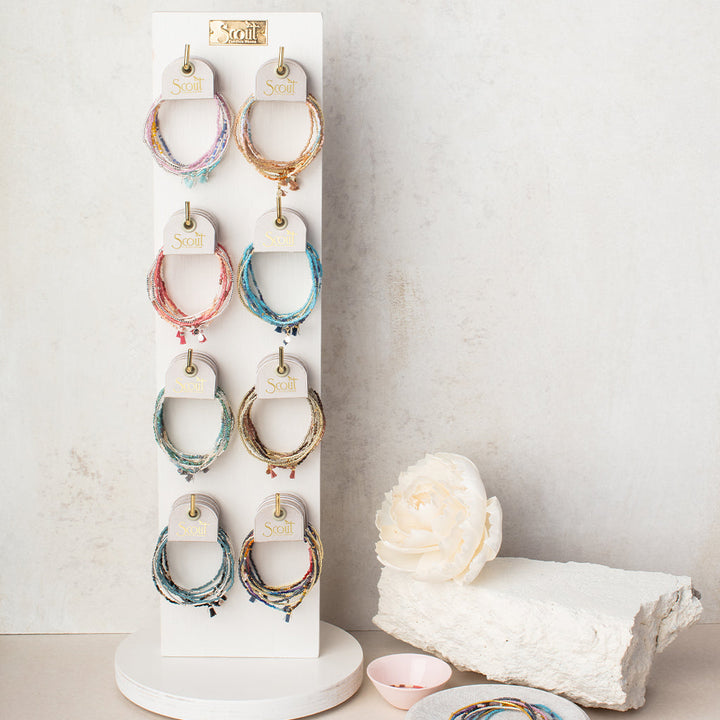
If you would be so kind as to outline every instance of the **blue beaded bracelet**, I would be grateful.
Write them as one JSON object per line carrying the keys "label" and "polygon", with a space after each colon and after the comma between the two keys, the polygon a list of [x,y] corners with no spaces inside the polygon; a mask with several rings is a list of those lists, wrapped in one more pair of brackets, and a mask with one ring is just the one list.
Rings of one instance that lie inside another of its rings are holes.
{"label": "blue beaded bracelet", "polygon": [[223,529],[219,526],[217,541],[221,548],[223,555],[221,565],[214,577],[209,581],[195,588],[185,588],[178,585],[173,581],[168,564],[167,556],[168,526],[159,535],[152,562],[152,575],[155,586],[159,593],[173,604],[201,607],[208,607],[211,617],[215,616],[217,607],[226,600],[227,593],[234,583],[235,574],[234,565],[233,548],[227,535]]}
{"label": "blue beaded bracelet", "polygon": [[215,393],[215,398],[220,402],[222,409],[221,427],[213,448],[210,452],[203,454],[192,454],[184,453],[175,447],[168,437],[164,425],[164,406],[165,388],[161,389],[157,397],[153,420],[154,432],[156,441],[177,468],[178,473],[185,476],[186,480],[190,481],[197,472],[207,472],[211,464],[227,449],[234,426],[234,418],[227,397],[219,386]]}
{"label": "blue beaded bracelet", "polygon": [[488,720],[498,714],[508,711],[515,711],[522,714],[530,720],[563,720],[546,705],[528,703],[518,698],[508,697],[502,697],[469,705],[456,711],[451,715],[450,720]]}
{"label": "blue beaded bracelet", "polygon": [[291,614],[301,603],[320,577],[323,561],[323,546],[317,531],[308,523],[304,533],[304,542],[308,545],[309,559],[309,566],[302,578],[291,584],[280,586],[270,586],[265,584],[257,569],[252,556],[252,549],[254,545],[254,531],[248,534],[243,544],[238,562],[238,571],[240,580],[250,596],[250,602],[259,601],[266,606],[284,613],[285,617],[285,622],[289,622]]}
{"label": "blue beaded bracelet", "polygon": [[278,313],[272,310],[264,300],[256,280],[252,265],[253,245],[246,247],[238,268],[237,277],[238,294],[245,307],[258,317],[276,327],[276,331],[296,335],[300,324],[309,316],[315,305],[320,292],[322,277],[322,266],[317,252],[311,244],[307,243],[305,252],[309,263],[312,277],[312,287],[309,295],[302,307],[292,313]]}

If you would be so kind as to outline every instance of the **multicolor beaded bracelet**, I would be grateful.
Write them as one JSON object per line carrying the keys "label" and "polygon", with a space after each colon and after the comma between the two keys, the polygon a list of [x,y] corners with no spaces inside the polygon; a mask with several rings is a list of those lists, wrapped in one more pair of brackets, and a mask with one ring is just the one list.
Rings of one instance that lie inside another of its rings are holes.
{"label": "multicolor beaded bracelet", "polygon": [[146,121],[144,139],[158,165],[165,170],[173,174],[180,175],[186,185],[191,188],[198,182],[206,182],[210,172],[220,161],[227,147],[229,139],[229,133],[232,114],[225,99],[217,92],[214,96],[218,108],[217,127],[217,134],[212,146],[200,159],[188,164],[183,164],[174,157],[161,133],[159,121],[159,110],[164,100],[158,99],[149,111]]}
{"label": "multicolor beaded bracelet", "polygon": [[294,478],[296,469],[319,444],[325,431],[325,417],[320,397],[316,391],[309,388],[307,397],[311,410],[311,424],[301,445],[296,449],[288,453],[284,453],[268,448],[260,439],[251,417],[251,412],[253,405],[257,398],[255,386],[245,396],[238,411],[238,430],[244,445],[251,455],[267,464],[266,474],[276,477],[274,469],[278,467],[291,469],[290,478]]}
{"label": "multicolor beaded bracelet", "polygon": [[161,389],[157,397],[153,421],[155,438],[158,444],[165,452],[177,468],[178,473],[185,476],[187,481],[192,480],[195,474],[201,471],[206,473],[212,464],[228,447],[234,425],[234,418],[227,398],[223,390],[219,386],[215,393],[215,398],[219,401],[222,408],[222,417],[220,430],[212,450],[205,454],[193,454],[183,453],[175,447],[168,437],[164,425],[164,406],[165,388]]}
{"label": "multicolor beaded bracelet", "polygon": [[297,158],[288,162],[277,161],[268,159],[261,155],[252,142],[249,119],[251,109],[256,100],[253,94],[248,98],[235,119],[232,132],[238,147],[247,160],[265,177],[278,182],[279,187],[286,187],[293,191],[298,189],[297,175],[311,163],[321,149],[324,138],[324,127],[323,114],[317,101],[313,96],[308,94],[306,101],[311,120],[311,130],[307,143]]}
{"label": "multicolor beaded bracelet", "polygon": [[258,600],[267,606],[285,613],[285,622],[289,622],[291,613],[299,606],[318,579],[321,573],[323,560],[323,547],[318,534],[312,526],[308,524],[305,529],[304,540],[308,545],[310,563],[307,571],[301,579],[294,583],[284,586],[269,586],[265,585],[252,558],[252,549],[254,542],[254,533],[250,531],[243,544],[239,559],[239,575],[241,582],[249,594],[251,603]]}
{"label": "multicolor beaded bracelet", "polygon": [[222,562],[215,576],[209,581],[195,588],[185,588],[176,584],[173,580],[169,569],[167,556],[168,526],[160,534],[154,553],[152,563],[152,574],[155,587],[170,603],[181,605],[189,605],[197,607],[208,607],[211,618],[215,616],[216,610],[226,599],[227,594],[234,582],[234,555],[232,545],[225,531],[219,526],[217,541],[222,550]]}
{"label": "multicolor beaded bracelet", "polygon": [[297,335],[299,325],[309,316],[316,304],[320,291],[322,279],[322,265],[317,252],[311,244],[306,243],[306,255],[309,263],[312,279],[312,285],[309,295],[302,307],[293,312],[287,313],[277,313],[270,308],[265,301],[257,283],[252,265],[253,245],[247,247],[239,264],[237,274],[237,286],[238,294],[244,306],[259,318],[275,326],[277,332],[283,332],[293,335]]}
{"label": "multicolor beaded bracelet", "polygon": [[228,305],[231,299],[233,280],[233,273],[231,261],[227,252],[220,244],[216,244],[215,254],[220,263],[219,289],[210,306],[206,309],[191,315],[184,313],[170,297],[164,278],[163,270],[165,255],[161,248],[147,276],[147,292],[153,306],[161,318],[165,320],[177,329],[177,336],[182,344],[186,344],[185,333],[189,331],[193,335],[198,337],[200,342],[205,342],[204,328],[220,315]]}
{"label": "multicolor beaded bracelet", "polygon": [[510,710],[518,711],[531,720],[562,720],[558,715],[545,705],[527,703],[517,698],[505,697],[472,704],[458,710],[451,715],[450,720],[486,720],[499,713]]}

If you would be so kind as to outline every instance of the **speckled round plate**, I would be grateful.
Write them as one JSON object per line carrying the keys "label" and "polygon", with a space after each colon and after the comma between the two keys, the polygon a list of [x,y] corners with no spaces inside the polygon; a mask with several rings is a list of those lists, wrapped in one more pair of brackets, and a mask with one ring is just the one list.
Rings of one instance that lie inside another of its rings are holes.
{"label": "speckled round plate", "polygon": [[[529,703],[539,703],[548,707],[563,720],[589,720],[588,715],[579,707],[571,701],[548,692],[523,686],[495,684],[480,684],[452,688],[435,693],[421,700],[411,707],[406,716],[406,720],[448,720],[455,711],[472,703],[507,697],[517,698]],[[509,711],[497,715],[498,720],[512,719],[522,717],[521,713]]]}

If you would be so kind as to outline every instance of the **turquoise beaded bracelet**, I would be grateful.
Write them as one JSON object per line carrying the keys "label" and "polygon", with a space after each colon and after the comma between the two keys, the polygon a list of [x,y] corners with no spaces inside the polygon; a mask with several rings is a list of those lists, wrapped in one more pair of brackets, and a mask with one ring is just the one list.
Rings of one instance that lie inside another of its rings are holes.
{"label": "turquoise beaded bracelet", "polygon": [[181,452],[168,438],[164,425],[164,409],[165,388],[161,389],[157,397],[153,421],[155,438],[157,442],[177,468],[178,473],[185,476],[188,481],[192,480],[195,474],[201,471],[206,472],[215,460],[227,449],[234,426],[234,418],[227,397],[219,386],[215,393],[215,397],[219,402],[222,408],[222,417],[220,430],[212,450],[204,454],[190,454]]}
{"label": "turquoise beaded bracelet", "polygon": [[563,720],[546,705],[528,703],[518,698],[508,697],[502,697],[469,705],[454,712],[449,720],[486,720],[506,711],[515,711],[522,714],[530,720]]}
{"label": "turquoise beaded bracelet", "polygon": [[265,301],[256,280],[252,265],[253,245],[249,245],[245,250],[237,270],[237,285],[239,297],[246,308],[258,317],[268,323],[275,326],[277,332],[284,332],[288,334],[296,335],[300,324],[309,316],[316,304],[320,291],[322,279],[322,265],[317,252],[311,244],[307,243],[305,252],[309,263],[312,279],[312,286],[308,297],[302,307],[292,313],[279,313],[272,310]]}
{"label": "turquoise beaded bracelet", "polygon": [[178,585],[173,581],[168,564],[167,554],[168,526],[159,535],[152,562],[152,575],[155,586],[159,593],[169,601],[174,604],[198,607],[208,607],[211,618],[215,616],[217,607],[226,600],[227,593],[234,583],[234,555],[232,545],[225,531],[219,526],[217,541],[221,548],[223,554],[220,567],[214,577],[209,581],[195,588],[185,588]]}

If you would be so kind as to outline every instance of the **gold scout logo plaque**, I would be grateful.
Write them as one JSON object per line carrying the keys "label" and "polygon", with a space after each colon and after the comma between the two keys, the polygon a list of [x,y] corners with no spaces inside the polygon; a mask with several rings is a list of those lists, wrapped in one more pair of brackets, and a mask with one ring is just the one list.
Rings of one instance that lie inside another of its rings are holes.
{"label": "gold scout logo plaque", "polygon": [[209,20],[209,45],[267,45],[267,20]]}

